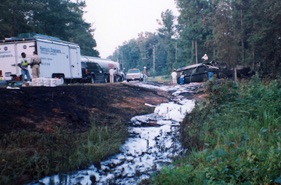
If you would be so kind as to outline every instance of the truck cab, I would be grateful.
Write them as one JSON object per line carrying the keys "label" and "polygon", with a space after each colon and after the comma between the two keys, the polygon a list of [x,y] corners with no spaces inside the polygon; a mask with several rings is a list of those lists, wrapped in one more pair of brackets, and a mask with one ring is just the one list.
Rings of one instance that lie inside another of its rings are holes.
{"label": "truck cab", "polygon": [[107,79],[103,70],[98,63],[94,62],[90,62],[82,61],[81,64],[82,74],[82,78],[83,82],[90,83],[106,83],[107,81]]}

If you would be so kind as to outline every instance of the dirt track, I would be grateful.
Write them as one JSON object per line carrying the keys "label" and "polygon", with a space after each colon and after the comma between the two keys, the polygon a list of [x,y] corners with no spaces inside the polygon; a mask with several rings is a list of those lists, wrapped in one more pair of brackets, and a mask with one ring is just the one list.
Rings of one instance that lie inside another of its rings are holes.
{"label": "dirt track", "polygon": [[145,103],[153,104],[157,104],[168,101],[169,93],[134,86],[127,84],[116,83],[114,84],[77,85],[70,85],[54,87],[23,87],[19,90],[15,90],[0,88],[0,95],[1,99],[0,104],[1,109],[0,114],[0,139],[3,134],[8,133],[13,130],[24,129],[46,132],[52,131],[54,127],[67,127],[79,131],[84,131],[88,129],[90,125],[90,120],[94,119],[96,123],[105,124],[109,124],[121,119],[125,124],[132,116],[152,112],[152,108],[145,106]]}

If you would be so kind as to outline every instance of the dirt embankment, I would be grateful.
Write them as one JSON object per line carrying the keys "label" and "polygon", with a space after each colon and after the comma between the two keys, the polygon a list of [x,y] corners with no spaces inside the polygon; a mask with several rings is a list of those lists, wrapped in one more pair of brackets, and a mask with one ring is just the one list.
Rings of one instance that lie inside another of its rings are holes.
{"label": "dirt embankment", "polygon": [[165,92],[147,89],[126,84],[115,83],[115,84],[78,85],[59,86],[54,88],[50,87],[27,87],[16,90],[1,88],[0,93],[1,100],[0,103],[0,138],[3,134],[20,129],[25,129],[46,132],[52,131],[54,127],[66,126],[71,129],[79,131],[86,131],[90,126],[90,120],[93,119],[97,123],[101,124],[111,122],[118,120],[128,122],[131,117],[153,111],[153,109],[145,105],[145,103],[154,104],[158,104],[163,102],[167,102],[169,98],[169,94]]}

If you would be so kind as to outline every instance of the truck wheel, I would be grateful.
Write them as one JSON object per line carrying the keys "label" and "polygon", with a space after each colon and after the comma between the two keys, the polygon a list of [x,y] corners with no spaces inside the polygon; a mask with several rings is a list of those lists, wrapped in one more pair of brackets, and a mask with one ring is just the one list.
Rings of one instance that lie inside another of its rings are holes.
{"label": "truck wheel", "polygon": [[61,82],[61,85],[64,85],[65,84],[65,80],[64,77],[61,77],[59,78]]}
{"label": "truck wheel", "polygon": [[116,77],[116,82],[121,82],[121,77],[119,76]]}
{"label": "truck wheel", "polygon": [[93,75],[91,78],[91,83],[94,84],[95,83],[95,79]]}
{"label": "truck wheel", "polygon": [[108,83],[107,77],[104,77],[104,83]]}
{"label": "truck wheel", "polygon": [[66,82],[65,78],[63,74],[52,74],[52,78],[56,78],[60,79],[61,83],[61,85],[66,84]]}
{"label": "truck wheel", "polygon": [[108,79],[108,75],[104,75],[104,83],[108,83],[109,82]]}

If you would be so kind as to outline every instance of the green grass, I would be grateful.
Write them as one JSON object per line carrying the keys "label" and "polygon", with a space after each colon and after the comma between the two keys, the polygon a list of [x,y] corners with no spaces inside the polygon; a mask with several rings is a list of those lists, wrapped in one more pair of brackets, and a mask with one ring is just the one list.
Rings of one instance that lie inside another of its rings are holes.
{"label": "green grass", "polygon": [[265,83],[254,77],[250,82],[236,83],[229,81],[222,81],[219,86],[217,82],[208,82],[206,90],[210,95],[206,101],[197,103],[196,107],[192,113],[187,116],[181,126],[181,136],[183,144],[189,148],[189,152],[186,156],[179,160],[171,167],[164,168],[153,180],[153,184],[224,184],[281,184],[281,88],[281,84],[278,80]]}
{"label": "green grass", "polygon": [[148,77],[148,81],[155,81],[165,83],[170,83],[171,81],[171,76],[167,75],[163,75],[165,76],[157,76],[153,77],[153,76]]}
{"label": "green grass", "polygon": [[102,159],[117,152],[124,141],[126,137],[127,133],[127,129],[124,125],[123,123],[122,127],[119,123],[115,123],[117,124],[114,124],[109,127],[108,126],[102,127],[98,126],[95,124],[93,124],[91,129],[87,135],[87,139],[79,146],[76,152],[75,158],[74,160],[78,159],[82,159],[84,161],[98,162]]}
{"label": "green grass", "polygon": [[[109,123],[105,125],[98,124],[92,119],[92,127],[89,132],[80,133],[64,128],[58,128],[50,133],[42,133],[23,130],[7,134],[1,138],[0,145],[0,184],[24,184],[24,182],[39,179],[45,176],[57,173],[62,173],[83,168],[91,163],[95,163],[100,161],[110,155],[119,152],[119,147],[126,138],[127,133],[127,129],[125,125],[119,121],[115,123]],[[61,180],[66,181],[66,179]]]}

